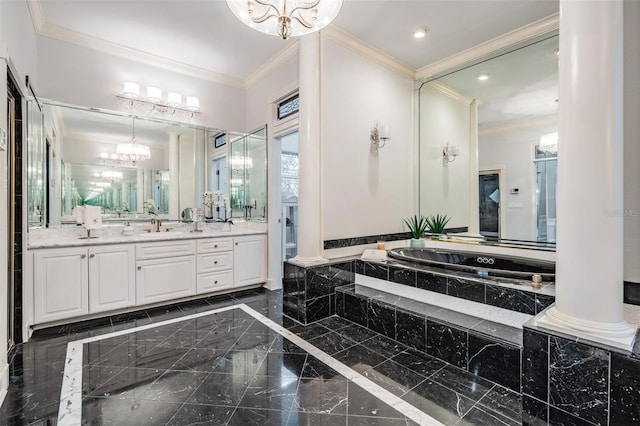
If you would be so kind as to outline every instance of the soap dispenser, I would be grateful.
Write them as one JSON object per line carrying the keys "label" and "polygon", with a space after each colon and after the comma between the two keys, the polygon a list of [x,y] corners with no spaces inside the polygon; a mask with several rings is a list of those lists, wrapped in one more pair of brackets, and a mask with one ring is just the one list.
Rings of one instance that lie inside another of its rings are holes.
{"label": "soap dispenser", "polygon": [[126,222],[122,232],[124,236],[129,236],[133,235],[134,229],[130,224],[129,222]]}

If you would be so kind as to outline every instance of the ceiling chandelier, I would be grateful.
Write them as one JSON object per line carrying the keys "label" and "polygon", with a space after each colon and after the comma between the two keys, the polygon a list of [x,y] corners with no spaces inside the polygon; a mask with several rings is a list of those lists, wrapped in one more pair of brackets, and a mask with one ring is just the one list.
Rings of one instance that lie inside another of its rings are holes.
{"label": "ceiling chandelier", "polygon": [[299,36],[317,31],[329,24],[338,14],[344,0],[226,0],[228,6],[238,19],[250,27],[259,31],[286,39],[292,36]]}
{"label": "ceiling chandelier", "polygon": [[121,161],[130,162],[135,165],[137,163],[151,158],[149,146],[137,143],[135,136],[135,117],[132,117],[132,140],[128,143],[121,143],[117,145],[116,156]]}

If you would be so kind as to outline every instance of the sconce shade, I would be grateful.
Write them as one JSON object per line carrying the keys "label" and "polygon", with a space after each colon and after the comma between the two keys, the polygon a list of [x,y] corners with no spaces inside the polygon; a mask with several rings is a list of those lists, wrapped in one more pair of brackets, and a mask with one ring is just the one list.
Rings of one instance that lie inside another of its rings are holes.
{"label": "sconce shade", "polygon": [[199,99],[198,97],[188,96],[186,99],[186,105],[187,109],[195,111],[198,111],[200,108],[200,104]]}
{"label": "sconce shade", "polygon": [[182,104],[182,95],[176,92],[170,92],[168,93],[167,104],[170,106],[181,106]]}
{"label": "sconce shade", "polygon": [[124,84],[123,95],[128,98],[135,98],[139,97],[140,93],[140,88],[138,84],[134,82],[125,82]]}
{"label": "sconce shade", "polygon": [[283,39],[293,36],[299,36],[320,30],[334,20],[342,6],[343,0],[226,0],[228,7],[237,18],[247,26],[267,34],[279,36]]}
{"label": "sconce shade", "polygon": [[151,86],[147,88],[147,98],[152,102],[160,102],[162,99],[162,90],[159,88]]}

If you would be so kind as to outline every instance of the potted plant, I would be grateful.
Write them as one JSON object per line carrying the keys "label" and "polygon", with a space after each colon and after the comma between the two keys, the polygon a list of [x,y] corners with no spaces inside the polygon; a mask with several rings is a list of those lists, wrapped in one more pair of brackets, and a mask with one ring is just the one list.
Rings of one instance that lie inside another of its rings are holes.
{"label": "potted plant", "polygon": [[445,227],[451,218],[450,218],[445,214],[438,214],[434,215],[431,215],[426,218],[426,228],[432,235],[433,239],[441,239],[444,233]]}
{"label": "potted plant", "polygon": [[423,216],[414,215],[414,216],[404,219],[403,220],[407,227],[408,227],[412,237],[410,245],[412,247],[425,247],[425,242],[421,239],[423,235],[427,228],[427,219]]}

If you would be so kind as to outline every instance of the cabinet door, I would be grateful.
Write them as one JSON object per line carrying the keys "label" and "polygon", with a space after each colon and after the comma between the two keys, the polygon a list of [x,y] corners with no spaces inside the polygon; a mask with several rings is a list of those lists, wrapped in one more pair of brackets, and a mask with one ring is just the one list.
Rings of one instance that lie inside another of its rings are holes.
{"label": "cabinet door", "polygon": [[34,312],[35,323],[48,322],[88,314],[88,261],[86,248],[68,248],[66,249],[38,250],[34,252]]}
{"label": "cabinet door", "polygon": [[266,235],[252,235],[248,236],[238,237],[234,239],[234,286],[237,287],[260,283],[264,283],[266,280],[267,259],[266,252]]}
{"label": "cabinet door", "polygon": [[112,245],[89,248],[89,312],[92,313],[135,306],[135,249],[133,245]]}
{"label": "cabinet door", "polygon": [[136,304],[141,305],[194,295],[196,290],[196,268],[195,255],[171,258],[137,261],[136,282]]}

